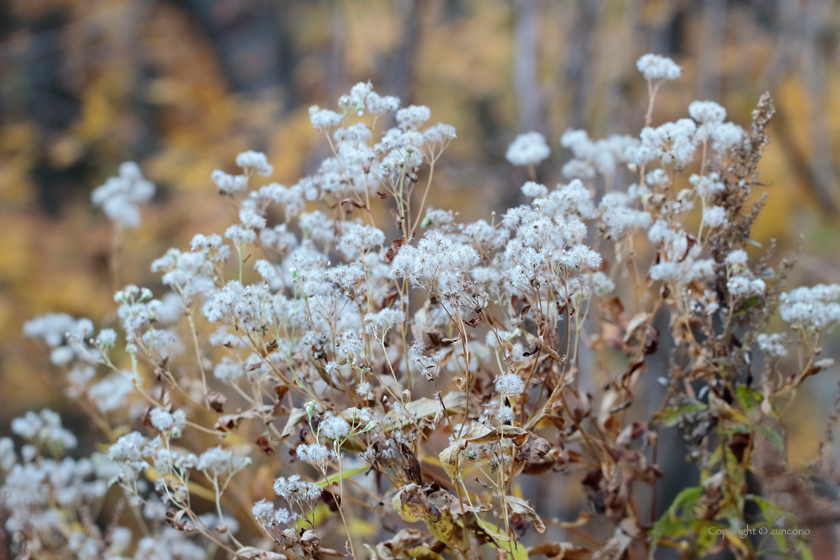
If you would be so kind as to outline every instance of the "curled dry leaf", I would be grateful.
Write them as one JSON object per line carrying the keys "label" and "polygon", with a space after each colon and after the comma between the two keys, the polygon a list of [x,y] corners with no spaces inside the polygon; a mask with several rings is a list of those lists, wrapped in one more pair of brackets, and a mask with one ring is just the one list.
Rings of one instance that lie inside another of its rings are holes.
{"label": "curled dry leaf", "polygon": [[243,420],[250,419],[262,419],[273,414],[274,406],[264,405],[258,407],[252,408],[240,413],[228,414],[220,416],[217,421],[215,426],[217,430],[235,430]]}
{"label": "curled dry leaf", "polygon": [[207,401],[209,405],[215,412],[222,413],[224,404],[227,402],[227,397],[220,392],[210,390],[207,394]]}
{"label": "curled dry leaf", "polygon": [[545,532],[546,528],[540,517],[528,501],[514,496],[505,496],[505,501],[515,515],[519,515],[532,522],[539,533]]}
{"label": "curled dry leaf", "polygon": [[293,432],[298,423],[307,418],[305,410],[297,408],[293,408],[290,412],[286,423],[280,434],[280,440],[284,439],[290,436]]}
{"label": "curled dry leaf", "polygon": [[648,318],[648,313],[642,312],[635,315],[628,323],[625,331],[624,342],[626,344],[631,340],[638,329],[647,322]]}
{"label": "curled dry leaf", "polygon": [[[416,421],[433,418],[437,415],[441,407],[440,400],[423,397],[415,400],[406,404],[404,410],[401,408],[392,410],[386,415],[387,423],[383,426],[385,430],[390,430],[412,423],[405,418],[405,410],[407,410]],[[464,414],[466,410],[466,393],[458,391],[453,391],[446,394],[442,399],[446,414],[450,415],[457,414]]]}
{"label": "curled dry leaf", "polygon": [[476,422],[458,439],[439,454],[439,459],[444,469],[452,480],[457,480],[460,472],[460,455],[470,442],[479,445],[499,442],[503,439],[510,439],[518,446],[522,446],[528,440],[529,432],[520,427],[512,426],[490,427]]}
{"label": "curled dry leaf", "polygon": [[376,554],[381,560],[389,560],[406,557],[409,550],[422,545],[427,537],[424,533],[417,529],[412,527],[408,527],[399,530],[392,538],[377,544],[375,553],[370,546],[366,546],[371,552]]}

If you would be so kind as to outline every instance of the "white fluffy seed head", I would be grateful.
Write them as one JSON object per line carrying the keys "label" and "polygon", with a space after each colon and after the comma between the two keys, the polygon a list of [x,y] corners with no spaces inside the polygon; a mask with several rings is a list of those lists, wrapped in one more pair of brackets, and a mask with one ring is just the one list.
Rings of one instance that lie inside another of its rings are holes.
{"label": "white fluffy seed head", "polygon": [[518,395],[525,391],[525,383],[518,374],[510,373],[506,373],[496,377],[494,385],[497,391],[502,394]]}

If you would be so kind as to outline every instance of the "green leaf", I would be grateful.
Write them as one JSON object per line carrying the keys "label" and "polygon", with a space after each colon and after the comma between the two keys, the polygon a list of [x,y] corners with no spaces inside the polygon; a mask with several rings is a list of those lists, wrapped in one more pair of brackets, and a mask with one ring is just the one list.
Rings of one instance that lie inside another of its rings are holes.
{"label": "green leaf", "polygon": [[773,445],[779,452],[783,452],[785,450],[785,446],[784,441],[781,435],[769,427],[765,425],[757,425],[756,429],[764,435]]}
{"label": "green leaf", "polygon": [[788,554],[787,541],[784,534],[775,533],[771,536],[773,536],[779,548],[784,554]]}
{"label": "green leaf", "polygon": [[749,415],[756,414],[759,406],[763,398],[761,394],[745,386],[741,385],[736,388],[737,398],[740,405],[745,412]]}
{"label": "green leaf", "polygon": [[787,552],[783,552],[778,550],[768,549],[764,549],[756,551],[756,556],[772,555],[773,558],[777,557],[782,558],[797,559],[798,557],[791,554]]}
{"label": "green leaf", "polygon": [[770,525],[774,524],[782,517],[787,514],[787,512],[769,500],[761,496],[751,494],[746,497],[751,501],[758,505],[764,518]]}
{"label": "green leaf", "polygon": [[756,295],[751,297],[744,301],[742,305],[738,309],[738,311],[734,314],[739,315],[745,313],[749,309],[757,305],[761,302],[761,297]]}
{"label": "green leaf", "polygon": [[698,557],[703,555],[709,550],[716,545],[719,537],[714,530],[710,532],[709,529],[723,528],[713,522],[700,522],[693,530],[693,534],[697,536],[696,546]]}
{"label": "green leaf", "polygon": [[317,482],[318,486],[324,488],[330,485],[334,482],[340,481],[366,471],[370,469],[369,465],[355,468],[334,473],[330,475],[324,480]]}
{"label": "green leaf", "polygon": [[655,524],[652,530],[652,536],[656,539],[667,536],[670,537],[680,537],[688,532],[693,509],[703,492],[702,486],[696,486],[687,488],[681,491],[668,509]]}
{"label": "green leaf", "polygon": [[493,539],[493,543],[499,548],[506,550],[510,553],[512,547],[512,552],[513,560],[529,560],[529,556],[526,548],[520,543],[511,541],[510,538],[502,534],[500,528],[492,523],[483,520],[479,520],[479,524],[486,533]]}
{"label": "green leaf", "polygon": [[661,410],[656,413],[653,420],[655,423],[659,423],[667,427],[672,427],[676,425],[684,415],[706,410],[706,405],[699,402],[691,402],[678,407],[669,407]]}

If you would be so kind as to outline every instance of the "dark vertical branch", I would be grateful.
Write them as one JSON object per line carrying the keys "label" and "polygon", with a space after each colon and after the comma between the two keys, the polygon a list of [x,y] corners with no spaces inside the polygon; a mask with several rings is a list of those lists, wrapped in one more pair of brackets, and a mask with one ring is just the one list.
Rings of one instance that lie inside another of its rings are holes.
{"label": "dark vertical branch", "polygon": [[147,17],[154,4],[153,0],[137,0],[128,6],[129,20],[126,25],[125,39],[133,73],[132,80],[134,85],[131,89],[132,93],[129,100],[131,111],[138,126],[138,133],[132,144],[129,155],[131,159],[141,160],[155,151],[158,147],[159,133],[154,129],[158,114],[156,106],[148,102],[145,96],[138,94],[144,90],[143,85],[149,78],[153,71],[145,59],[141,43],[141,35],[143,24],[147,21]]}
{"label": "dark vertical branch", "polygon": [[634,130],[637,125],[635,118],[638,108],[632,105],[628,79],[636,80],[635,63],[642,52],[636,50],[636,32],[642,0],[618,0],[608,9],[616,9],[620,7],[622,11],[620,36],[617,44],[626,45],[626,49],[621,49],[608,57],[607,62],[606,113],[605,130],[611,133],[622,131],[629,132]]}
{"label": "dark vertical branch", "polygon": [[394,0],[394,6],[399,18],[399,40],[391,55],[384,65],[383,80],[383,93],[399,97],[405,106],[409,103],[412,91],[411,86],[415,63],[417,49],[419,45],[424,2],[420,0]]}
{"label": "dark vertical branch", "polygon": [[569,111],[569,126],[573,128],[583,128],[586,123],[586,113],[592,80],[593,61],[592,52],[593,35],[598,22],[602,4],[600,0],[579,0],[577,4],[577,18],[568,40],[564,62],[566,67],[566,81],[571,91],[571,101]]}
{"label": "dark vertical branch", "polygon": [[347,47],[346,34],[346,15],[342,2],[336,2],[330,9],[326,19],[330,30],[329,39],[324,57],[323,88],[329,95],[329,99],[333,101],[346,92],[348,78],[346,74],[346,51]]}
{"label": "dark vertical branch", "polygon": [[[798,0],[791,0],[777,3],[776,20],[776,47],[772,56],[763,73],[761,89],[775,93],[779,85],[792,68],[798,48],[798,36],[801,25],[800,10]],[[759,14],[755,14],[754,18],[758,19]]]}
{"label": "dark vertical branch", "polygon": [[673,0],[665,2],[658,2],[652,25],[649,30],[648,45],[648,52],[669,56],[673,56],[683,51],[684,30],[686,15],[686,6],[691,4],[683,0]]}
{"label": "dark vertical branch", "polygon": [[516,0],[514,4],[514,23],[513,82],[517,105],[517,118],[519,127],[522,131],[543,130],[543,101],[539,83],[537,63],[541,6],[540,0]]}
{"label": "dark vertical branch", "polygon": [[66,73],[67,53],[62,47],[63,34],[69,21],[69,12],[54,7],[23,24],[31,39],[23,61],[24,95],[27,114],[39,132],[37,143],[37,157],[32,169],[32,177],[38,186],[40,206],[49,214],[58,214],[62,204],[81,184],[83,168],[80,164],[70,169],[57,165],[49,156],[50,144],[62,136],[73,124],[81,114],[81,99]]}
{"label": "dark vertical branch", "polygon": [[[809,124],[814,149],[812,158],[795,140],[789,116],[783,104],[778,104],[774,127],[779,131],[776,137],[783,149],[793,172],[806,187],[812,190],[824,212],[836,211],[836,177],[831,161],[831,144],[824,116],[825,106],[824,82],[821,73],[825,68],[825,62],[820,45],[820,28],[824,29],[821,19],[828,17],[823,11],[830,11],[830,3],[810,2],[808,8],[796,0],[790,0],[778,4],[777,21],[779,39],[776,49],[764,72],[763,89],[774,92],[795,67],[798,60],[804,62],[802,70],[809,96]],[[830,22],[826,18],[825,25]]]}
{"label": "dark vertical branch", "polygon": [[704,0],[702,8],[702,20],[698,67],[698,95],[700,99],[719,99],[721,78],[721,49],[724,39],[727,16],[726,0]]}
{"label": "dark vertical branch", "polygon": [[804,16],[805,22],[804,30],[802,71],[808,95],[808,117],[811,141],[811,158],[810,165],[812,172],[815,193],[822,207],[833,213],[837,208],[836,194],[837,179],[832,160],[832,145],[826,112],[825,74],[827,70],[822,40],[828,33],[831,20],[830,15],[832,3],[825,0],[809,0]]}

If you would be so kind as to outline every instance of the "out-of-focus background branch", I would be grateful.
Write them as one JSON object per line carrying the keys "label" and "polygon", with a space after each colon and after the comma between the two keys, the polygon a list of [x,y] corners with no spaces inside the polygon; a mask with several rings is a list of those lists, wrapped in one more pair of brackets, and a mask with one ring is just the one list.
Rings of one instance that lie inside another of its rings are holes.
{"label": "out-of-focus background branch", "polygon": [[[366,0],[11,0],[0,4],[0,381],[0,426],[27,408],[58,405],[62,386],[37,345],[20,339],[21,322],[33,315],[55,310],[101,318],[114,310],[109,262],[111,227],[89,204],[89,194],[125,160],[136,160],[160,190],[140,229],[128,233],[121,257],[122,277],[156,288],[160,285],[147,266],[170,246],[185,247],[193,233],[219,231],[232,219],[228,208],[215,196],[209,174],[216,168],[230,169],[236,153],[249,149],[265,151],[276,168],[271,179],[289,185],[314,168],[327,151],[307,121],[310,104],[330,105],[355,82],[371,79],[377,91],[431,107],[434,119],[455,125],[459,135],[437,168],[430,205],[457,209],[467,221],[520,202],[519,187],[528,177],[504,161],[504,149],[516,134],[534,129],[545,133],[554,153],[536,172],[549,187],[561,180],[559,170],[568,155],[558,143],[565,128],[585,128],[596,138],[615,133],[637,134],[643,122],[647,91],[634,62],[645,51],[671,56],[683,67],[683,78],[665,85],[654,113],[654,124],[687,115],[688,102],[709,98],[728,107],[730,119],[745,126],[761,92],[772,91],[779,109],[771,131],[774,140],[761,170],[770,200],[753,233],[761,244],[777,237],[782,252],[791,250],[801,232],[806,240],[799,282],[840,282],[840,258],[836,253],[840,116],[840,9],[833,0]],[[789,433],[792,457],[813,458],[825,415],[815,414],[804,406]],[[811,402],[827,412],[837,391],[828,378],[825,386],[813,386]]]}

